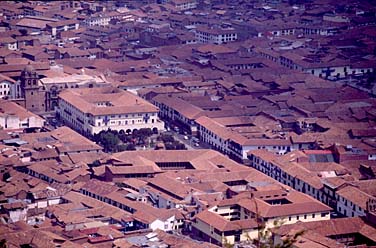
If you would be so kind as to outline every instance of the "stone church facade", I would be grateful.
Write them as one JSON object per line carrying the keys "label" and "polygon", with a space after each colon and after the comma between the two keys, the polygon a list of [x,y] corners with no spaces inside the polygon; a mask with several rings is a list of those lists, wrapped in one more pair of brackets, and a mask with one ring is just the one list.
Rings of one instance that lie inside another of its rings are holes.
{"label": "stone church facade", "polygon": [[29,64],[25,68],[21,73],[19,86],[17,88],[16,97],[15,102],[24,107],[31,112],[39,114],[44,113],[48,110],[48,102],[46,98],[46,92],[43,88],[39,81],[39,76],[33,66]]}

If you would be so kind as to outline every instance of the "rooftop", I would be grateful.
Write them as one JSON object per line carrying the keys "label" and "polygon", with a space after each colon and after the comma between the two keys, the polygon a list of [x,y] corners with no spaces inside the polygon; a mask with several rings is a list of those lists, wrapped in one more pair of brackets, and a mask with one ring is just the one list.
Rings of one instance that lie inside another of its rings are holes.
{"label": "rooftop", "polygon": [[95,116],[134,113],[144,113],[157,112],[158,108],[131,93],[112,87],[102,87],[100,88],[70,89],[64,91],[59,94],[60,98],[72,105],[84,113],[90,114]]}

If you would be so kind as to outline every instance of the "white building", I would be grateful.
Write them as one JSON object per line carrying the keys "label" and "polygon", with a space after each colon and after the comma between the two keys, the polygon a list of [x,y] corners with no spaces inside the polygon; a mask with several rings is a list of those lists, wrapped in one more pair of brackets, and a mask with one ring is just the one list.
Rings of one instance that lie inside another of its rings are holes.
{"label": "white building", "polygon": [[229,138],[231,137],[232,133],[232,132],[228,130],[223,126],[213,120],[212,119],[205,116],[200,116],[196,121],[196,122],[198,126],[198,131],[201,142],[202,141],[208,144],[214,148],[214,149],[219,151],[225,154],[229,154],[230,152],[228,146]]}
{"label": "white building", "polygon": [[185,11],[197,8],[197,1],[195,0],[174,0],[170,2],[177,8],[177,9],[181,11]]}
{"label": "white building", "polygon": [[15,93],[15,89],[16,81],[4,75],[0,74],[0,98],[4,98],[7,97],[12,98],[12,97]]}
{"label": "white building", "polygon": [[222,29],[220,28],[210,28],[203,26],[199,27],[195,30],[195,37],[198,42],[201,43],[220,44],[235,41],[237,40],[237,32],[235,29],[231,28]]}
{"label": "white building", "polygon": [[53,37],[55,37],[59,34],[64,31],[72,30],[76,30],[79,28],[79,24],[78,21],[74,20],[64,20],[66,21],[62,21],[50,23],[46,25],[47,30],[50,32]]}
{"label": "white building", "polygon": [[203,110],[196,106],[191,104],[188,102],[176,97],[165,96],[163,95],[158,95],[152,99],[153,103],[160,109],[160,116],[173,122],[179,123],[183,129],[194,135],[197,133],[197,128],[195,120],[202,114]]}
{"label": "white building", "polygon": [[345,216],[350,217],[365,216],[367,212],[367,202],[370,200],[375,200],[375,198],[355,186],[356,182],[347,182],[343,179],[337,176],[334,169],[339,166],[334,163],[325,163],[325,171],[318,171],[319,164],[317,164],[315,171],[310,171],[300,164],[305,162],[296,162],[296,160],[304,160],[304,155],[298,155],[303,153],[297,151],[285,155],[285,157],[279,157],[265,150],[253,151],[249,153],[249,158],[251,162],[251,166],[278,181],[293,188],[298,191],[306,194],[332,207],[339,213]]}
{"label": "white building", "polygon": [[93,15],[89,16],[83,22],[84,25],[87,26],[107,26],[109,25],[111,20],[119,18],[121,15],[121,14],[114,12],[110,12],[112,13],[103,14],[105,13],[97,13]]}
{"label": "white building", "polygon": [[158,119],[158,108],[146,101],[130,93],[117,88],[109,87],[103,87],[101,88],[71,89],[60,92],[57,112],[61,119],[68,125],[74,129],[86,135],[93,135],[105,130],[109,129],[118,131],[123,130],[128,133],[132,132],[135,129],[148,128],[160,130],[164,128],[164,123]]}
{"label": "white building", "polygon": [[193,233],[204,240],[221,246],[224,243],[232,244],[243,241],[257,239],[259,230],[260,223],[257,223],[257,219],[264,224],[266,228],[273,228],[279,225],[292,224],[299,222],[309,222],[326,220],[330,219],[330,208],[306,195],[292,190],[281,190],[259,191],[254,191],[254,197],[242,196],[224,200],[209,208],[197,214],[192,222]]}
{"label": "white building", "polygon": [[0,126],[4,129],[9,129],[32,128],[39,128],[43,127],[45,120],[37,115],[36,115],[17,104],[13,102],[5,100],[0,99]]}
{"label": "white building", "polygon": [[9,50],[10,50],[14,51],[18,49],[17,42],[17,40],[16,40],[11,37],[0,37],[0,47],[3,47]]}
{"label": "white building", "polygon": [[200,140],[210,145],[215,149],[238,160],[242,160],[247,159],[247,153],[254,150],[267,149],[267,150],[277,154],[284,154],[292,150],[292,144],[290,139],[254,139],[248,138],[236,132],[231,130],[211,119],[205,116],[202,116],[196,119]]}
{"label": "white building", "polygon": [[23,202],[19,201],[20,202],[7,203],[2,205],[1,207],[1,211],[5,213],[9,217],[8,222],[9,223],[14,223],[20,221],[26,221],[27,217],[27,204]]}
{"label": "white building", "polygon": [[175,231],[181,229],[183,226],[183,218],[181,214],[178,210],[174,209],[168,209],[170,210],[162,209],[155,209],[146,205],[144,211],[138,211],[132,216],[135,220],[135,225],[142,229],[146,228],[150,228],[154,231],[158,229],[164,231]]}

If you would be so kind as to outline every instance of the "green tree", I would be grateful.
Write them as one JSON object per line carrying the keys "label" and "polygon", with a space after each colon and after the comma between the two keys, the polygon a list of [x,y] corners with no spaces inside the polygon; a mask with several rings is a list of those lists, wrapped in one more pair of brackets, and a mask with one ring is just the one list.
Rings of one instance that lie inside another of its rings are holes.
{"label": "green tree", "polygon": [[121,144],[119,145],[118,145],[116,149],[118,151],[116,152],[121,152],[127,150],[127,145],[125,144]]}
{"label": "green tree", "polygon": [[165,143],[169,143],[168,142],[170,143],[174,142],[174,138],[173,137],[171,134],[163,134],[160,136],[161,140]]}
{"label": "green tree", "polygon": [[168,142],[169,143],[165,143],[165,149],[168,150],[175,150],[175,147],[172,143]]}
{"label": "green tree", "polygon": [[177,141],[173,142],[174,149],[177,150],[186,150],[186,148],[184,144]]}
{"label": "green tree", "polygon": [[152,130],[149,128],[142,128],[140,129],[136,132],[134,137],[138,139],[139,143],[144,144],[145,144],[145,140],[146,138],[151,136],[152,134]]}
{"label": "green tree", "polygon": [[128,136],[123,129],[121,130],[120,130],[118,134],[118,138],[123,142],[126,142],[128,137]]}
{"label": "green tree", "polygon": [[126,148],[126,150],[130,151],[135,150],[136,150],[136,149],[135,145],[131,143],[132,144],[128,144]]}
{"label": "green tree", "polygon": [[105,151],[108,152],[112,152],[116,151],[117,145],[118,145],[120,141],[119,139],[114,133],[110,132],[102,132],[104,133],[100,133],[99,140],[99,144],[100,142],[103,146]]}

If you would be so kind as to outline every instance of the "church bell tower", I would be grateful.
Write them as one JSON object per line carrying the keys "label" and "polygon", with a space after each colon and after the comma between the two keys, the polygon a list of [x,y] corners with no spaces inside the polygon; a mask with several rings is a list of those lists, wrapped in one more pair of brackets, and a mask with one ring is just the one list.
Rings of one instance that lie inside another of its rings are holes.
{"label": "church bell tower", "polygon": [[45,97],[45,93],[42,88],[39,84],[39,77],[32,65],[29,63],[21,73],[20,81],[21,81],[20,89],[21,93],[21,98],[25,98],[25,108],[30,111],[36,113],[41,113],[46,111]]}

